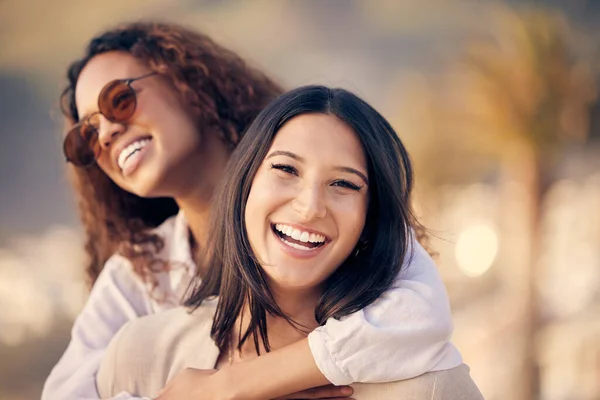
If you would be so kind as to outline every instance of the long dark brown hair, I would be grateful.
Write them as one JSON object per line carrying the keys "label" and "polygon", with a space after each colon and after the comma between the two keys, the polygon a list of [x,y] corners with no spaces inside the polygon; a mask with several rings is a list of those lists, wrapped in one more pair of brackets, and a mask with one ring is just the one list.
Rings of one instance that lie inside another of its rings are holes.
{"label": "long dark brown hair", "polygon": [[[67,120],[67,125],[76,124],[79,119],[75,101],[75,89],[80,72],[92,58],[99,54],[112,51],[126,52],[145,63],[149,68],[165,77],[176,89],[196,119],[199,132],[218,131],[231,146],[236,145],[240,137],[262,108],[283,91],[279,86],[262,73],[248,66],[238,55],[218,45],[205,35],[174,24],[158,23],[130,23],[105,32],[91,40],[82,58],[72,63],[67,72],[68,84],[61,96],[61,109]],[[163,238],[150,230],[178,212],[178,207],[172,198],[142,198],[119,188],[97,165],[87,169],[74,168],[73,181],[77,193],[80,212],[86,235],[86,250],[89,256],[87,273],[92,285],[95,281],[108,258],[117,251],[131,260],[135,272],[154,287],[156,283],[154,272],[170,268],[168,264],[156,256],[164,245]]]}
{"label": "long dark brown hair", "polygon": [[245,306],[249,306],[249,327],[240,337],[239,348],[251,335],[258,353],[260,339],[265,349],[269,351],[266,314],[282,318],[299,328],[278,306],[273,297],[263,271],[251,247],[245,226],[245,208],[255,174],[266,156],[276,134],[283,125],[296,116],[309,113],[320,113],[337,117],[353,130],[361,142],[367,159],[370,200],[362,238],[357,245],[358,252],[354,251],[325,282],[325,288],[315,310],[316,321],[322,325],[330,317],[339,318],[357,311],[369,305],[391,286],[411,248],[415,229],[421,228],[411,209],[411,194],[413,186],[413,171],[407,151],[390,124],[373,108],[355,95],[343,89],[332,89],[321,86],[309,86],[296,89],[281,96],[260,113],[238,145],[231,158],[226,178],[219,192],[212,215],[211,239],[201,261],[208,270],[202,280],[196,279],[185,305],[193,309],[200,306],[205,299],[218,295],[219,299],[211,333],[213,338],[223,352],[226,348],[235,323]]}

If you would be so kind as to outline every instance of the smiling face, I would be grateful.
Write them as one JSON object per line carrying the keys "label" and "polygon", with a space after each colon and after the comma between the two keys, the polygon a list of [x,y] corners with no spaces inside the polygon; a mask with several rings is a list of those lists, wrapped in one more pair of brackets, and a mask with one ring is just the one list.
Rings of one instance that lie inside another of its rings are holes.
{"label": "smiling face", "polygon": [[[229,153],[226,144],[213,132],[198,132],[194,119],[180,99],[178,92],[161,75],[155,75],[131,83],[137,98],[137,107],[132,117],[125,123],[113,123],[100,114],[95,114],[101,151],[97,159],[98,166],[121,188],[143,197],[174,197],[183,196],[190,192],[197,192],[198,186],[211,188],[222,177],[215,169],[225,163]],[[75,91],[77,110],[81,120],[98,111],[98,96],[105,85],[113,80],[137,78],[152,72],[148,67],[128,53],[120,52],[108,52],[96,56],[89,61],[80,74]]]}
{"label": "smiling face", "polygon": [[281,289],[311,289],[319,287],[353,251],[361,235],[365,222],[369,200],[367,164],[362,146],[357,136],[345,123],[333,116],[322,114],[303,114],[292,119],[278,131],[268,152],[254,178],[245,209],[246,228],[251,246],[270,281],[271,286]]}

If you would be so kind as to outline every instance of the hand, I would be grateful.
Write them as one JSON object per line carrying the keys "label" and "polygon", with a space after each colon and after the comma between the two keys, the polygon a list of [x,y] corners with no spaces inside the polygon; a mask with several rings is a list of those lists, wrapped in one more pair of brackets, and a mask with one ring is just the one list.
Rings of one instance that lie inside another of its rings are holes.
{"label": "hand", "polygon": [[209,382],[209,378],[218,370],[206,370],[187,368],[178,373],[172,380],[168,382],[164,389],[160,393],[156,400],[211,400],[219,398],[216,392],[212,391]]}
{"label": "hand", "polygon": [[298,392],[275,399],[273,400],[281,400],[304,399],[331,399],[329,400],[341,399],[352,400],[348,396],[352,395],[353,391],[352,387],[346,386],[342,386],[326,385]]}

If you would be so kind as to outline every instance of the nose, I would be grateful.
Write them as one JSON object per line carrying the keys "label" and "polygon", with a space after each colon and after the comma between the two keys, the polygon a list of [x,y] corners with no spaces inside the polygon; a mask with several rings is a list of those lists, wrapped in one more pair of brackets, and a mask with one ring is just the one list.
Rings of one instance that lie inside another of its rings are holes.
{"label": "nose", "polygon": [[103,150],[108,149],[117,137],[124,133],[125,129],[125,125],[121,123],[112,122],[102,115],[98,115],[97,125],[98,127],[98,140]]}
{"label": "nose", "polygon": [[322,190],[319,185],[315,184],[303,188],[292,202],[292,207],[305,221],[309,221],[322,218],[326,215],[327,209],[323,195]]}

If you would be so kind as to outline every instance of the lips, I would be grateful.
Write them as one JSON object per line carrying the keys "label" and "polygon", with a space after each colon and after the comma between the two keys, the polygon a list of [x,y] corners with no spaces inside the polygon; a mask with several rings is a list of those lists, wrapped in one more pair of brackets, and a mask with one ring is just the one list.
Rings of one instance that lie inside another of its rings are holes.
{"label": "lips", "polygon": [[134,164],[134,160],[139,157],[139,156],[152,140],[151,136],[147,135],[145,136],[139,136],[118,146],[113,153],[113,158],[116,164],[121,171],[125,171],[127,169],[131,169],[129,164]]}
{"label": "lips", "polygon": [[272,224],[271,227],[275,235],[283,242],[287,245],[295,249],[303,251],[311,251],[322,247],[331,240],[325,235],[319,232],[311,231],[285,224]]}

